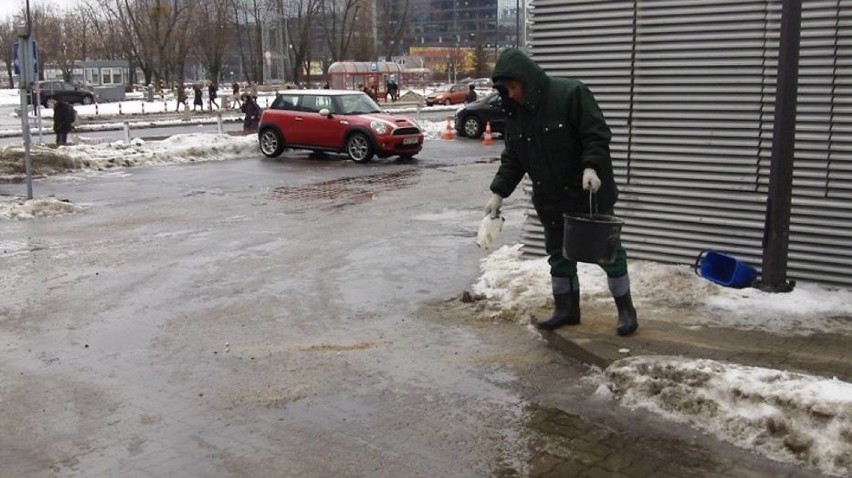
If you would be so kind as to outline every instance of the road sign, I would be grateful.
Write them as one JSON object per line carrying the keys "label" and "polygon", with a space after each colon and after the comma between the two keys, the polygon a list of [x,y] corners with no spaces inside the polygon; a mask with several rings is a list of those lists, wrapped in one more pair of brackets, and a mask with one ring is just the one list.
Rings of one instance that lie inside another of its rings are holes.
{"label": "road sign", "polygon": [[[16,41],[12,46],[12,58],[14,73],[16,75],[21,75],[21,70],[20,66],[21,61],[19,57],[20,44]],[[38,62],[37,42],[33,40],[30,40],[30,49],[32,50],[33,66],[33,72],[36,77],[39,71]]]}

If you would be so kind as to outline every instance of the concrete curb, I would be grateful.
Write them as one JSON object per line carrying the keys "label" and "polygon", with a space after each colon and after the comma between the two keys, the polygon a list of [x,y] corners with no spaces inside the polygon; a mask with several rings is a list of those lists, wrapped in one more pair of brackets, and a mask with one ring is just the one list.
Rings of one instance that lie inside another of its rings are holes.
{"label": "concrete curb", "polygon": [[767,332],[689,325],[684,325],[684,320],[671,313],[665,320],[643,319],[640,309],[640,328],[633,337],[620,337],[615,334],[615,310],[584,310],[583,322],[577,326],[564,327],[553,332],[542,332],[543,336],[553,348],[573,359],[603,368],[622,358],[640,355],[669,355],[716,360],[837,378],[847,382],[852,381],[852,337],[839,334],[819,334],[804,336],[781,336]]}

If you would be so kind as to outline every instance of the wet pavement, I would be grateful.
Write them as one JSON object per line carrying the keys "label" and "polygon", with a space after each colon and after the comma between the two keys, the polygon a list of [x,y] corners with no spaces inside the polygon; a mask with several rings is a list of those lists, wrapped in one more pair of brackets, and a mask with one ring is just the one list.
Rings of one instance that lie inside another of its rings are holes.
{"label": "wet pavement", "polygon": [[[514,322],[482,320],[457,298],[475,280],[483,253],[472,243],[496,164],[486,162],[500,153],[471,140],[454,143],[431,142],[415,162],[383,160],[364,166],[337,157],[289,153],[276,160],[257,158],[85,174],[36,181],[36,195],[56,194],[88,208],[84,214],[47,219],[0,222],[0,428],[0,458],[4,476],[188,476],[455,476],[817,476],[807,471],[768,461],[680,425],[596,399],[584,377],[598,372],[551,349],[538,333]],[[523,218],[523,202],[515,198],[504,205],[508,224],[499,242],[516,243]],[[0,194],[15,194],[23,185],[0,184]]]}

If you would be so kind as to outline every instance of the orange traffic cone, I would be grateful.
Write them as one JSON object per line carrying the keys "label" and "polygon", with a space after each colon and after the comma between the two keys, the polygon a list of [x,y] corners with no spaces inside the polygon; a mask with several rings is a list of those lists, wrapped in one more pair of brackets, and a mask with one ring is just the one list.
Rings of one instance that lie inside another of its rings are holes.
{"label": "orange traffic cone", "polygon": [[447,117],[447,124],[445,129],[442,135],[442,139],[446,140],[450,140],[454,139],[451,125],[452,118],[451,117]]}
{"label": "orange traffic cone", "polygon": [[487,121],[484,135],[483,144],[485,146],[490,146],[494,144],[494,143],[491,130],[490,121]]}

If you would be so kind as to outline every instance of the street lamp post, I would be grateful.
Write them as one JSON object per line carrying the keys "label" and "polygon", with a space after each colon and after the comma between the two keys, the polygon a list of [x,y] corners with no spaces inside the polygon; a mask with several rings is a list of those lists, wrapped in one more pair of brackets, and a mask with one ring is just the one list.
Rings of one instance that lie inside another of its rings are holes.
{"label": "street lamp post", "polygon": [[520,38],[520,0],[516,0],[516,7],[515,42],[515,48],[520,46],[519,36]]}
{"label": "street lamp post", "polygon": [[30,85],[34,71],[33,64],[33,55],[30,32],[29,21],[29,2],[27,2],[27,18],[19,24],[18,31],[19,45],[18,54],[19,68],[20,74],[19,79],[20,101],[20,112],[22,127],[22,133],[24,145],[24,156],[27,192],[27,199],[33,198],[31,145],[31,136],[29,126],[29,113],[27,104],[30,89]]}

